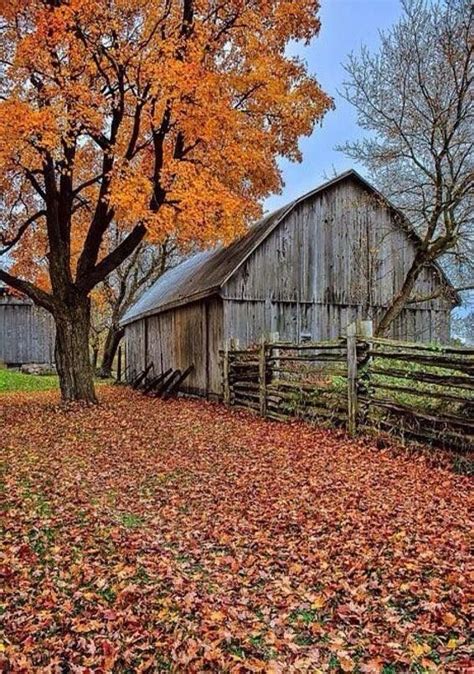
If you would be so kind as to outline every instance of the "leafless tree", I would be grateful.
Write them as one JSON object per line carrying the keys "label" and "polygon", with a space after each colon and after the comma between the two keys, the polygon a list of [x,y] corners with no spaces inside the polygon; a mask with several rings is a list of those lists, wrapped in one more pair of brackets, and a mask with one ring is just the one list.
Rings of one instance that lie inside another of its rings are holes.
{"label": "leafless tree", "polygon": [[174,243],[169,239],[160,245],[154,245],[144,241],[137,247],[128,260],[121,265],[107,277],[98,289],[99,301],[95,302],[92,313],[92,350],[96,354],[99,349],[100,333],[105,333],[102,359],[98,375],[102,377],[110,377],[114,360],[123,332],[120,322],[125,313],[138,298],[141,293],[149,287],[166,271],[178,261],[179,255]]}
{"label": "leafless tree", "polygon": [[402,0],[402,17],[394,27],[380,35],[381,43],[377,54],[364,47],[358,55],[351,54],[345,67],[348,77],[340,94],[357,109],[359,124],[367,133],[361,141],[348,143],[338,148],[367,166],[375,183],[407,217],[419,238],[419,246],[403,283],[384,313],[377,327],[377,333],[382,336],[412,298],[416,282],[423,267],[437,260],[442,262],[455,281],[461,279],[462,290],[473,290],[474,248],[473,215],[474,199],[474,117],[473,80],[474,10],[470,0]]}

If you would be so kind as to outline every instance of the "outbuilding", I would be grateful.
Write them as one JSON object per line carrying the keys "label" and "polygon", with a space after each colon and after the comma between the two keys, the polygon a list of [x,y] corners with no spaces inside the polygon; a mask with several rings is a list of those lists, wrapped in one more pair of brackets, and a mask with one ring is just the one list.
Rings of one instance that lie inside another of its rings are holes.
{"label": "outbuilding", "polygon": [[[220,352],[226,340],[236,338],[243,348],[259,341],[262,334],[278,333],[280,339],[294,341],[331,339],[344,335],[346,326],[356,319],[377,321],[400,288],[419,244],[418,238],[400,212],[355,171],[350,170],[263,218],[232,244],[196,254],[162,276],[123,317],[128,373],[138,373],[153,361],[155,372],[195,366],[182,388],[188,392],[216,396],[221,394]],[[440,268],[434,263],[424,269],[414,291],[415,302],[410,302],[392,326],[390,337],[423,342],[448,341],[450,334],[450,313],[457,300],[454,291]]]}
{"label": "outbuilding", "polygon": [[53,318],[46,310],[35,305],[30,299],[25,296],[14,294],[5,286],[0,286],[0,361],[10,367],[17,367],[31,363],[52,365],[54,361],[54,353],[55,331]]}

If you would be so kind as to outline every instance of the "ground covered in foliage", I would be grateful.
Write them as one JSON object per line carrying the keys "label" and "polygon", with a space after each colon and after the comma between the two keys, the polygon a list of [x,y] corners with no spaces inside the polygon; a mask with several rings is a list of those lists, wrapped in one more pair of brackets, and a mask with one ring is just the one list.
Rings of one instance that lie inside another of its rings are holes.
{"label": "ground covered in foliage", "polygon": [[298,423],[286,425],[266,421],[200,401],[154,401],[125,389],[104,387],[100,408],[59,408],[54,392],[3,396],[0,401],[0,445],[4,465],[2,573],[4,638],[0,646],[0,670],[18,672],[328,672],[468,672],[468,546],[470,503],[469,479],[409,456]]}

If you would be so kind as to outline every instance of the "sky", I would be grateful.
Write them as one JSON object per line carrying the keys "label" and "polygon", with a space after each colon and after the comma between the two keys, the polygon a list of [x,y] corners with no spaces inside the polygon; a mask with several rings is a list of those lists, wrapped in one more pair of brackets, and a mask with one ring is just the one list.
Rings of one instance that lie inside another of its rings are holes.
{"label": "sky", "polygon": [[351,105],[343,100],[337,93],[345,78],[343,64],[351,51],[357,52],[363,44],[375,51],[379,43],[379,30],[387,29],[397,21],[401,14],[400,0],[320,0],[321,31],[308,47],[299,45],[293,50],[307,61],[309,70],[317,79],[324,91],[334,98],[336,109],[327,113],[321,125],[317,125],[311,137],[302,139],[300,144],[303,154],[303,161],[299,165],[282,159],[280,163],[285,184],[281,195],[273,195],[265,201],[265,210],[273,210],[312,189],[334,174],[353,168],[364,174],[364,168],[334,149],[337,144],[360,137],[362,131],[358,128],[356,114]]}

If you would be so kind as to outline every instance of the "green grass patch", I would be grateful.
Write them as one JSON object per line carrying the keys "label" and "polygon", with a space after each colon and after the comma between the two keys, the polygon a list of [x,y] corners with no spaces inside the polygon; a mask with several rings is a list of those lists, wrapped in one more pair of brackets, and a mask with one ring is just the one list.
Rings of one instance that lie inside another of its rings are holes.
{"label": "green grass patch", "polygon": [[[26,374],[13,369],[0,368],[0,395],[17,392],[30,392],[51,390],[55,389],[59,389],[59,379],[57,375],[36,375]],[[115,383],[115,379],[104,379],[100,378],[95,381],[95,385],[98,386]]]}
{"label": "green grass patch", "polygon": [[0,369],[0,393],[23,392],[42,391],[56,389],[59,385],[57,375],[33,375],[27,374],[11,369]]}
{"label": "green grass patch", "polygon": [[126,528],[133,529],[142,526],[144,522],[143,518],[132,513],[122,513],[119,519],[120,523]]}
{"label": "green grass patch", "polygon": [[316,611],[311,609],[298,609],[292,612],[289,617],[289,621],[293,623],[298,622],[308,625],[314,622],[318,619],[318,615]]}

